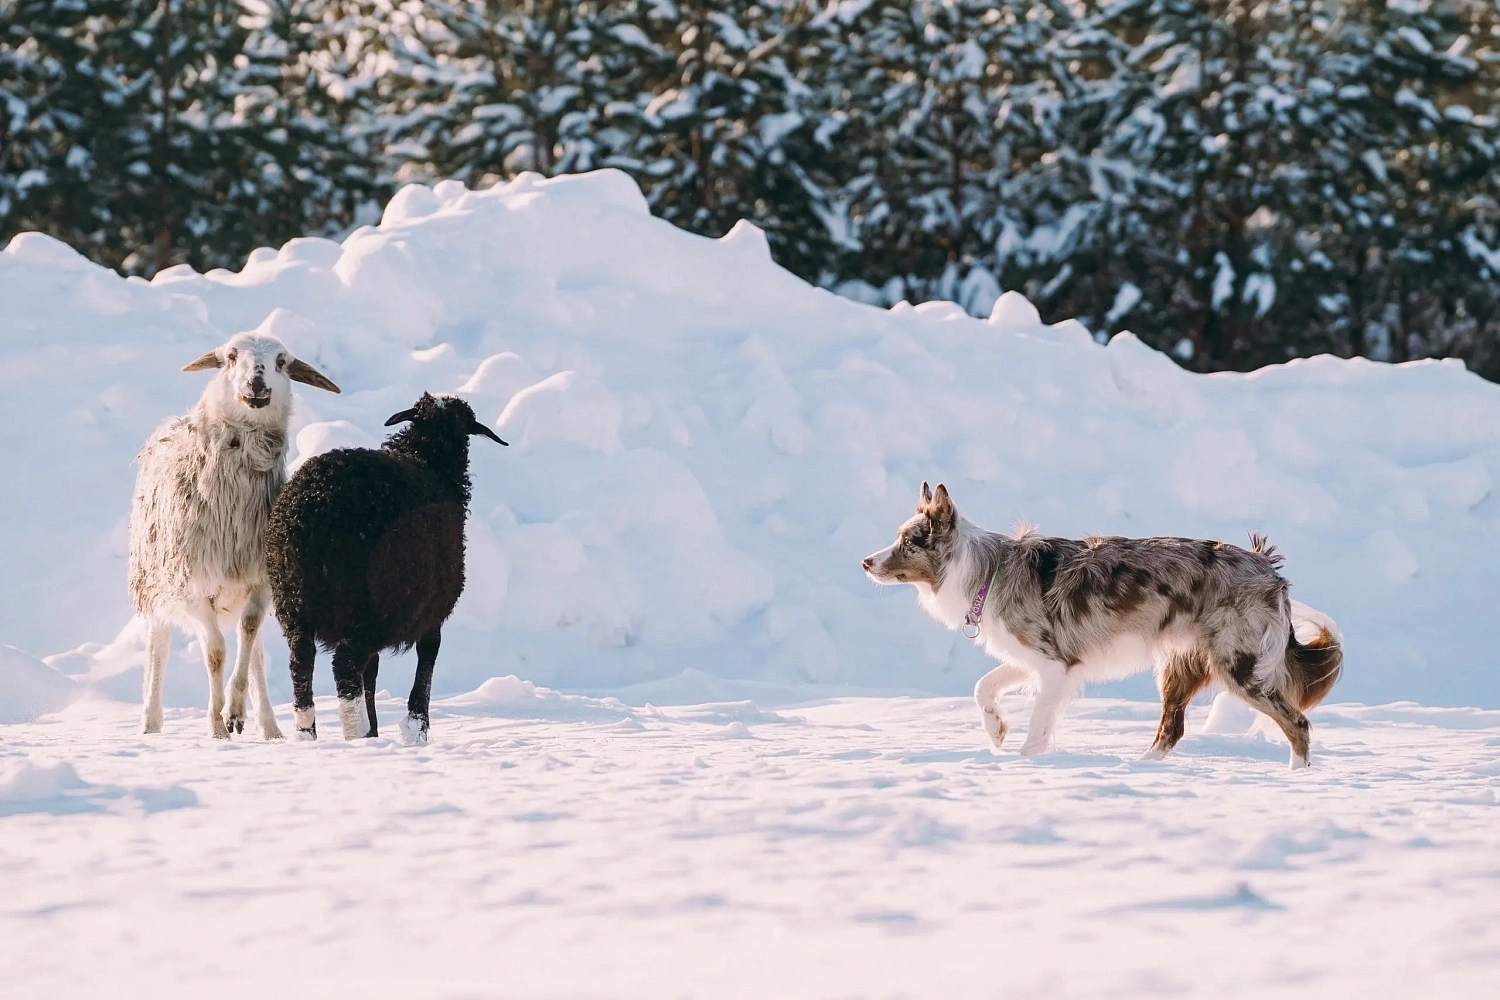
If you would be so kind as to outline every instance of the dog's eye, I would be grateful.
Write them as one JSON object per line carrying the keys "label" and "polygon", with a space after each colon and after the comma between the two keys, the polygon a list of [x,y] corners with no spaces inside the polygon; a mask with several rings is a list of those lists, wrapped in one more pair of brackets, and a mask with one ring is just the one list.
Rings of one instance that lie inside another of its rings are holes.
{"label": "dog's eye", "polygon": [[928,540],[928,534],[924,531],[917,531],[910,534],[907,539],[909,543],[915,547],[921,548],[926,547]]}

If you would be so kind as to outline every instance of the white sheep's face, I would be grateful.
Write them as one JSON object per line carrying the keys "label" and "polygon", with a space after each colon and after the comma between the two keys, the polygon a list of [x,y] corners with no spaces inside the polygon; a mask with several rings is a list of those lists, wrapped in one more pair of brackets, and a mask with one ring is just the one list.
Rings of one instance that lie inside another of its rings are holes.
{"label": "white sheep's face", "polygon": [[290,410],[292,381],[298,381],[336,393],[340,391],[336,385],[309,365],[295,358],[290,350],[276,337],[251,333],[240,333],[219,347],[184,367],[184,372],[218,368],[219,375],[205,392],[205,397],[222,414],[237,413],[241,418],[262,422],[284,421]]}

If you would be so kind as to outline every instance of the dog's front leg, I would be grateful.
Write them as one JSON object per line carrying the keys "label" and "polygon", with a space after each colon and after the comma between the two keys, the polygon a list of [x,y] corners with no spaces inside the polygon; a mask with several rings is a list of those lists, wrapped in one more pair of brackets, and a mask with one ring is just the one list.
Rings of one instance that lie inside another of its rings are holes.
{"label": "dog's front leg", "polygon": [[979,680],[974,691],[975,701],[980,711],[983,727],[993,749],[998,751],[1001,747],[1009,729],[1001,714],[997,700],[1001,695],[1030,681],[1032,675],[1022,668],[1006,663],[1002,663]]}
{"label": "dog's front leg", "polygon": [[1052,748],[1056,728],[1061,716],[1077,691],[1077,683],[1063,663],[1048,661],[1038,667],[1039,688],[1028,727],[1027,737],[1019,752],[1024,756],[1032,756],[1049,752]]}

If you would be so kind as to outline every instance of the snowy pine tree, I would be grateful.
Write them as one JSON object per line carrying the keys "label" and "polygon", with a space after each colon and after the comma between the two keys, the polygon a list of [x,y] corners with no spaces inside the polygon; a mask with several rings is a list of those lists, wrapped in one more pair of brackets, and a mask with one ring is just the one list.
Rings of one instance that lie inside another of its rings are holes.
{"label": "snowy pine tree", "polygon": [[109,207],[94,187],[93,123],[99,117],[102,85],[97,72],[94,47],[88,31],[89,5],[80,0],[57,2],[50,0],[0,0],[0,165],[0,244],[17,231],[43,231],[87,251],[98,240],[100,227],[108,223]]}
{"label": "snowy pine tree", "polygon": [[627,5],[627,14],[612,27],[612,34],[637,51],[644,67],[633,102],[621,101],[609,109],[609,125],[624,140],[608,162],[638,176],[654,212],[680,226],[711,236],[723,235],[740,218],[750,219],[765,231],[777,261],[812,280],[832,266],[833,246],[825,204],[827,160],[838,122],[827,115],[825,74],[832,63],[825,55],[829,32],[819,19],[821,8],[805,0],[770,0],[753,6],[729,0],[647,0]]}
{"label": "snowy pine tree", "polygon": [[602,63],[593,53],[601,44],[601,5],[581,0],[526,0],[520,3],[495,0],[455,0],[443,3],[419,5],[421,11],[408,17],[397,77],[396,155],[410,164],[409,175],[458,178],[477,186],[530,170],[549,175],[591,169],[598,163],[597,125],[610,95],[601,84]]}
{"label": "snowy pine tree", "polygon": [[249,28],[242,57],[236,60],[236,116],[250,125],[251,168],[245,182],[232,189],[236,200],[232,213],[238,225],[248,227],[242,242],[276,244],[299,235],[338,235],[359,221],[374,221],[391,189],[383,164],[384,137],[375,125],[371,89],[364,81],[371,72],[370,28],[359,8],[333,0],[257,0],[248,7],[244,24]]}
{"label": "snowy pine tree", "polygon": [[855,19],[849,72],[849,133],[859,145],[860,161],[839,192],[852,220],[856,250],[843,267],[887,288],[886,298],[956,298],[973,312],[985,313],[1000,292],[998,281],[1017,207],[1011,196],[1018,181],[1057,143],[1057,112],[1064,97],[1078,90],[1057,39],[1071,19],[1067,5],[1006,0],[921,0],[910,3],[888,0],[874,4]]}

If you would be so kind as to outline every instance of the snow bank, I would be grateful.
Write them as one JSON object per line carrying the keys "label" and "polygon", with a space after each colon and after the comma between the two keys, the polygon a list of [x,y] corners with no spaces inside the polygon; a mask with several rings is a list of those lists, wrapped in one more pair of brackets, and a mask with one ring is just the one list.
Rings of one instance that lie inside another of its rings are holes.
{"label": "snow bank", "polygon": [[[1349,665],[1336,699],[1500,706],[1489,614],[1500,583],[1500,390],[1448,362],[1387,366],[1321,357],[1243,375],[1192,376],[1126,333],[1099,347],[1076,322],[1044,327],[1022,296],[1005,295],[985,323],[944,302],[882,311],[809,287],[771,263],[762,234],[746,224],[716,242],[654,220],[624,175],[607,171],[546,181],[531,175],[480,193],[451,182],[401,191],[381,221],[337,243],[309,238],[254,252],[240,272],[171,269],[150,282],[120,279],[42,235],[18,236],[0,256],[6,476],[0,639],[44,655],[61,671],[125,699],[137,696],[142,636],[132,629],[124,581],[125,529],[136,449],[157,421],[192,404],[204,381],[177,368],[236,330],[264,327],[284,338],[346,391],[300,398],[292,430],[297,459],[329,447],[380,441],[383,420],[425,390],[459,390],[515,447],[475,446],[468,590],[448,632],[435,685],[442,694],[508,673],[554,688],[604,691],[692,672],[720,679],[961,693],[984,668],[980,654],[918,613],[909,592],[871,587],[857,560],[886,542],[925,479],[946,481],[969,517],[999,529],[1024,516],[1052,533],[1198,534],[1241,542],[1252,529],[1267,532],[1285,554],[1296,597],[1338,618],[1349,643]],[[167,688],[169,701],[202,704],[202,667],[180,638]],[[273,641],[273,694],[286,698],[285,651]],[[400,670],[382,676],[382,686],[404,691]]]}
{"label": "snow bank", "polygon": [[11,646],[0,645],[0,725],[34,721],[40,716],[59,711],[71,703],[82,692],[76,683],[48,665]]}
{"label": "snow bank", "polygon": [[81,778],[72,764],[66,761],[52,762],[31,757],[0,758],[0,817],[30,813],[61,815],[96,812],[131,812],[137,810],[150,813],[195,806],[199,803],[194,792],[182,786],[128,788],[90,783]]}

